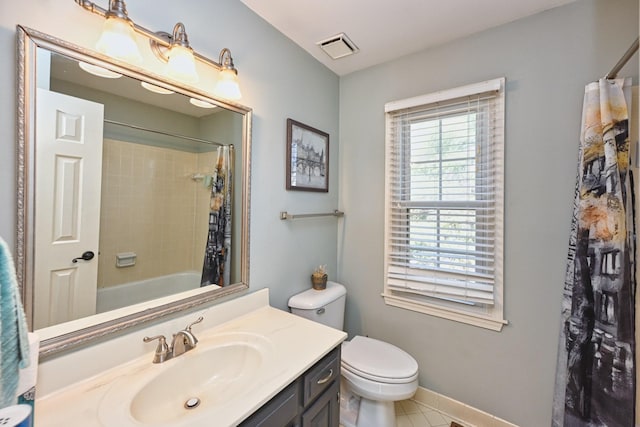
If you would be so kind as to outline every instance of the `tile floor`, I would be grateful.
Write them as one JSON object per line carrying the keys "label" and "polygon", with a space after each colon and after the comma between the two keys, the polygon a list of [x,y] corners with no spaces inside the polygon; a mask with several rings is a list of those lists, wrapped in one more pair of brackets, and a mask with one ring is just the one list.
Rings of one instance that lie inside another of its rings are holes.
{"label": "tile floor", "polygon": [[451,421],[455,421],[465,427],[475,427],[464,421],[452,417],[435,409],[410,399],[405,401],[396,402],[396,413],[397,427],[450,427]]}
{"label": "tile floor", "polygon": [[425,404],[409,399],[395,403],[396,411],[396,427],[450,427],[452,420],[465,427],[476,427],[464,421],[452,417]]}

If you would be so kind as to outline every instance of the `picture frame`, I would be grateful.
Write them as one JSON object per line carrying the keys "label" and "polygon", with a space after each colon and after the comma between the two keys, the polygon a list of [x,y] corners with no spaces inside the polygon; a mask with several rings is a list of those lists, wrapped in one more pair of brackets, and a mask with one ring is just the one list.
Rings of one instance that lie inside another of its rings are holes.
{"label": "picture frame", "polygon": [[329,134],[289,118],[287,124],[286,190],[322,192],[328,192],[329,186]]}

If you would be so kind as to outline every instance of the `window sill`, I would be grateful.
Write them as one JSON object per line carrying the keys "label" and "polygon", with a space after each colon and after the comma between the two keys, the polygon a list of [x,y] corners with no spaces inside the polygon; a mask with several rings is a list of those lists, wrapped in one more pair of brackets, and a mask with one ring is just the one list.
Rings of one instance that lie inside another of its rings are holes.
{"label": "window sill", "polygon": [[382,294],[386,304],[392,306],[414,311],[417,312],[467,324],[498,332],[501,331],[504,325],[508,324],[508,321],[502,319],[502,314],[498,319],[486,316],[476,315],[472,313],[464,312],[442,307],[437,305],[414,301],[410,299],[388,294]]}

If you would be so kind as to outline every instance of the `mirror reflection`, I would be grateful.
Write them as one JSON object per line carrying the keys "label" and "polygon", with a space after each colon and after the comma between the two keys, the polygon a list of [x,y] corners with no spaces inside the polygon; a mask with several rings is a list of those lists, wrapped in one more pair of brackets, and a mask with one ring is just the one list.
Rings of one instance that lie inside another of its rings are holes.
{"label": "mirror reflection", "polygon": [[233,268],[232,243],[233,187],[228,179],[234,176],[235,147],[240,147],[242,115],[151,85],[142,86],[138,80],[117,74],[104,78],[85,71],[78,61],[38,48],[38,63],[51,65],[37,75],[36,116],[36,212],[35,277],[33,325],[37,329],[206,285],[222,286],[239,280],[239,270]]}
{"label": "mirror reflection", "polygon": [[[210,99],[154,77],[147,79],[137,70],[126,76],[122,67],[104,68],[104,60],[96,62],[88,52],[69,50],[68,44],[38,33],[44,40],[20,58],[34,74],[24,79],[25,94],[34,94],[33,98],[20,100],[25,106],[24,137],[19,148],[30,156],[19,179],[19,188],[24,186],[29,207],[17,213],[32,233],[17,237],[26,259],[18,259],[26,268],[22,278],[26,309],[32,329],[39,329],[99,314],[170,295],[176,295],[174,308],[164,298],[158,315],[178,310],[185,291],[207,288],[203,301],[231,292],[240,284],[247,287],[248,155],[250,110]],[[186,293],[190,306],[197,305],[193,293]],[[136,323],[136,313],[127,316],[127,325]],[[146,321],[149,309],[144,307]]]}

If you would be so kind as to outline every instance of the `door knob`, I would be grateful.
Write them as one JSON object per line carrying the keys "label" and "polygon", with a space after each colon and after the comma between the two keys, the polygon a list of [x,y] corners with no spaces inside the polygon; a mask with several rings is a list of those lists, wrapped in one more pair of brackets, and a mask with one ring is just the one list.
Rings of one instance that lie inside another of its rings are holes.
{"label": "door knob", "polygon": [[78,260],[83,260],[88,261],[94,258],[95,254],[91,251],[87,251],[83,253],[81,257],[79,257],[72,259],[73,264],[78,262]]}

